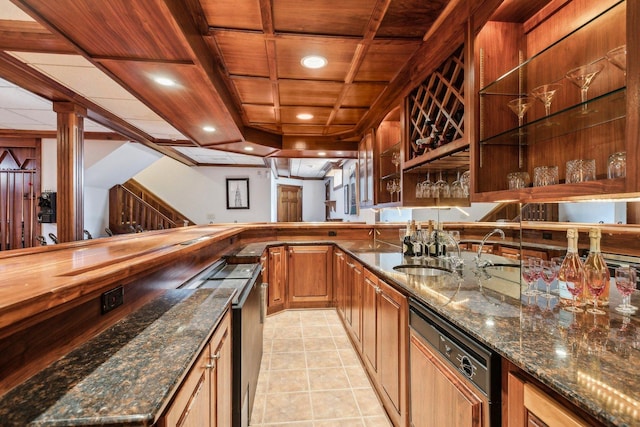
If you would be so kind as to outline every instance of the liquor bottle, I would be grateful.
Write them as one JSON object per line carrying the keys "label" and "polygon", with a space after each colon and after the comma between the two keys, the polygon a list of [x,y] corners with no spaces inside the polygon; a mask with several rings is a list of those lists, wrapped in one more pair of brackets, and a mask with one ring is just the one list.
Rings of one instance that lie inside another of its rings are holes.
{"label": "liquor bottle", "polygon": [[579,283],[583,290],[582,295],[578,297],[580,302],[584,293],[584,266],[579,256],[577,248],[578,232],[574,227],[567,229],[567,252],[558,272],[559,295],[561,304],[568,306],[573,305],[573,295],[568,291],[567,282]]}
{"label": "liquor bottle", "polygon": [[403,255],[406,256],[414,256],[413,248],[413,244],[411,241],[411,235],[413,230],[411,221],[408,221],[406,230],[405,235],[403,241]]}
{"label": "liquor bottle", "polygon": [[[584,263],[585,267],[590,267],[597,271],[606,273],[606,284],[603,292],[597,299],[598,306],[608,306],[609,302],[610,286],[610,275],[608,267],[601,253],[600,247],[601,231],[599,228],[592,228],[589,230],[590,246],[590,251]],[[585,284],[584,295],[587,297],[585,302],[593,302],[593,297],[586,283]]]}

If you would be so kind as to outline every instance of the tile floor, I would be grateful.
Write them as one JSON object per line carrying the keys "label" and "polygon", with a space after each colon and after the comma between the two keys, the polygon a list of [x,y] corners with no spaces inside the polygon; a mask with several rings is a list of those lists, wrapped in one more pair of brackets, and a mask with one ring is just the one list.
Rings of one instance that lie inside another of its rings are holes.
{"label": "tile floor", "polygon": [[266,321],[264,335],[264,352],[250,426],[312,427],[387,427],[391,425],[338,316],[334,309],[318,310],[291,310],[269,316]]}

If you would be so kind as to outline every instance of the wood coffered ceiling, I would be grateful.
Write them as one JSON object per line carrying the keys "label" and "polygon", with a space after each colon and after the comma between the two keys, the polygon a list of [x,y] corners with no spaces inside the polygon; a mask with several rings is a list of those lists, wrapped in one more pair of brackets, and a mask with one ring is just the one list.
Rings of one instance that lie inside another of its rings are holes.
{"label": "wood coffered ceiling", "polygon": [[[148,143],[167,150],[174,146],[196,146],[239,152],[248,144],[254,147],[254,155],[279,157],[308,157],[325,150],[328,157],[355,157],[357,144],[362,134],[376,125],[414,87],[463,41],[464,27],[469,11],[484,4],[493,10],[500,1],[433,0],[113,0],[97,2],[92,0],[11,0],[38,23],[13,23],[0,20],[1,48],[5,50],[80,54],[115,80],[185,136],[187,141],[158,140],[123,123],[86,101],[63,90],[51,91],[41,80],[20,75],[18,64],[0,65],[0,76],[54,101],[67,100],[85,103],[93,117],[100,116],[100,123],[128,136],[137,135]],[[320,70],[310,70],[301,66],[301,58],[311,54],[323,55],[329,64]],[[170,77],[178,83],[175,87],[163,88],[151,81],[157,75]],[[295,116],[302,112],[314,114],[312,120],[302,121]],[[209,134],[201,128],[205,125],[214,125],[217,131]]]}

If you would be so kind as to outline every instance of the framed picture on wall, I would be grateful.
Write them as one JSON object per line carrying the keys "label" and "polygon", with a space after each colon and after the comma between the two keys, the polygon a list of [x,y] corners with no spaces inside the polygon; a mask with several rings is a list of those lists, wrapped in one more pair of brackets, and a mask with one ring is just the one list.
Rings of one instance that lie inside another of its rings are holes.
{"label": "framed picture on wall", "polygon": [[345,214],[349,214],[350,207],[349,202],[349,185],[345,185],[343,186],[344,198],[344,212]]}
{"label": "framed picture on wall", "polygon": [[227,209],[249,209],[249,178],[226,178]]}

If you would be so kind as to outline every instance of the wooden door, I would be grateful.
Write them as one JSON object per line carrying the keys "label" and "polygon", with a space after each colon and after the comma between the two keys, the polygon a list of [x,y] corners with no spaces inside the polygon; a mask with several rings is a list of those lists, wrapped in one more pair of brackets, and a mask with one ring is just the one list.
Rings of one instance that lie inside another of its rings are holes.
{"label": "wooden door", "polygon": [[378,369],[377,356],[378,358],[377,343],[377,305],[378,279],[374,274],[365,269],[363,280],[362,303],[362,357],[367,367],[372,374],[377,373]]}
{"label": "wooden door", "polygon": [[0,139],[0,251],[36,246],[37,242],[36,237],[40,232],[40,225],[37,220],[38,202],[37,196],[40,192],[39,172],[40,154],[40,141],[27,139],[16,142],[16,140],[6,140]]}
{"label": "wooden door", "polygon": [[289,254],[288,265],[288,307],[327,307],[331,305],[332,297],[331,281],[332,277],[332,246],[325,245],[290,246],[288,250]]}
{"label": "wooden door", "polygon": [[278,185],[277,190],[278,195],[277,216],[278,222],[298,222],[302,221],[302,187],[286,185]]}
{"label": "wooden door", "polygon": [[269,314],[281,310],[285,308],[286,276],[286,250],[285,246],[280,246],[278,247],[272,247],[268,249],[268,291],[267,310]]}
{"label": "wooden door", "polygon": [[475,392],[456,376],[454,372],[433,353],[421,339],[412,332],[410,336],[410,394],[411,398],[410,423],[412,427],[434,426],[445,427],[483,427],[482,401]]}
{"label": "wooden door", "polygon": [[231,331],[230,314],[228,311],[224,318],[217,328],[215,333],[210,342],[210,357],[209,364],[211,371],[211,391],[210,395],[211,409],[211,425],[219,427],[230,426],[232,422],[232,364]]}
{"label": "wooden door", "polygon": [[379,281],[378,285],[381,291],[377,294],[377,331],[378,371],[380,387],[383,392],[382,399],[391,418],[399,425],[405,425],[407,404],[406,385],[407,354],[406,347],[408,332],[408,305],[405,297],[384,282]]}

